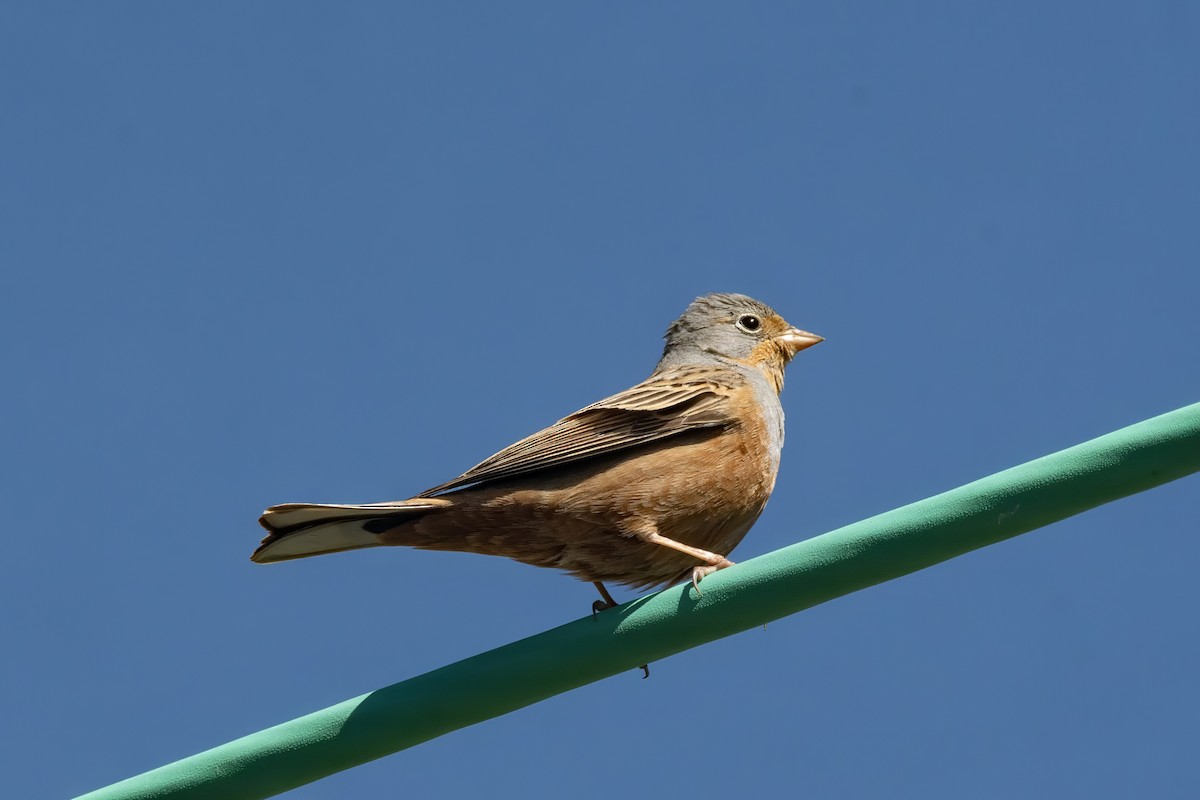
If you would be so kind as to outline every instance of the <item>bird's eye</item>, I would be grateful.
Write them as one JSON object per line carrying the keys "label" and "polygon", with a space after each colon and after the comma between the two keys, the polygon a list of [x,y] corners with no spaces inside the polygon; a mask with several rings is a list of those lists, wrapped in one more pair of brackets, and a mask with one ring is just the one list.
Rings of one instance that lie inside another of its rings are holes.
{"label": "bird's eye", "polygon": [[757,332],[761,327],[761,320],[756,316],[747,314],[739,317],[736,322],[737,327],[747,332]]}

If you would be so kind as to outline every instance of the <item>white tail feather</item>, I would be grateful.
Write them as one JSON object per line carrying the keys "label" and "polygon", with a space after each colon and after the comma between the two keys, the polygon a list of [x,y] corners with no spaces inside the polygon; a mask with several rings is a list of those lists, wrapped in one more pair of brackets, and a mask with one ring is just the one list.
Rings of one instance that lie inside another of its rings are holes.
{"label": "white tail feather", "polygon": [[345,521],[307,528],[280,538],[260,548],[252,557],[256,563],[269,563],[334,552],[378,546],[378,536],[365,530],[359,522]]}

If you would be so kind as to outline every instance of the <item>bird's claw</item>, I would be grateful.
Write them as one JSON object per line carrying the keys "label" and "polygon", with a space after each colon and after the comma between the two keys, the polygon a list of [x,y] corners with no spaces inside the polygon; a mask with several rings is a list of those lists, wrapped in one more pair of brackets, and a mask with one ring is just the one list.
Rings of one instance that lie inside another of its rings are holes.
{"label": "bird's claw", "polygon": [[691,568],[691,587],[696,590],[696,597],[703,597],[704,593],[700,589],[700,582],[718,570],[723,570],[728,566],[733,566],[733,561],[726,559],[721,559],[721,564],[707,564],[703,566],[696,566]]}
{"label": "bird's claw", "polygon": [[[611,608],[617,607],[619,605],[604,586],[602,582],[594,582],[594,584],[601,594],[603,599],[595,600],[592,605],[593,620],[597,614]],[[648,664],[644,664],[639,667],[644,671],[643,679],[649,678],[649,671]]]}

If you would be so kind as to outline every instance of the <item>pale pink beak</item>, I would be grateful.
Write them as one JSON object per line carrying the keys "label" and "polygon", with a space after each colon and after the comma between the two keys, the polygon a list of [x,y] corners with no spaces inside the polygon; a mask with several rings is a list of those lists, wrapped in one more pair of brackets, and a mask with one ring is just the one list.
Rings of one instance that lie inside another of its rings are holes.
{"label": "pale pink beak", "polygon": [[824,341],[824,338],[818,335],[792,327],[787,330],[774,339],[790,350],[791,354],[794,355],[800,351]]}

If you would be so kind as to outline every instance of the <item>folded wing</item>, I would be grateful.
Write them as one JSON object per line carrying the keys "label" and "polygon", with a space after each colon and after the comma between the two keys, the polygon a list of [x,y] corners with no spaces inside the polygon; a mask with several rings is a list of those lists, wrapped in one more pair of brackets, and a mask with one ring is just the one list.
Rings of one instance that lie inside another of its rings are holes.
{"label": "folded wing", "polygon": [[729,425],[734,421],[730,408],[730,397],[740,384],[736,375],[714,378],[708,369],[678,368],[657,373],[638,385],[577,411],[553,425],[507,447],[456,478],[427,490],[417,497],[428,497],[460,487],[511,478],[627,449],[686,432]]}

